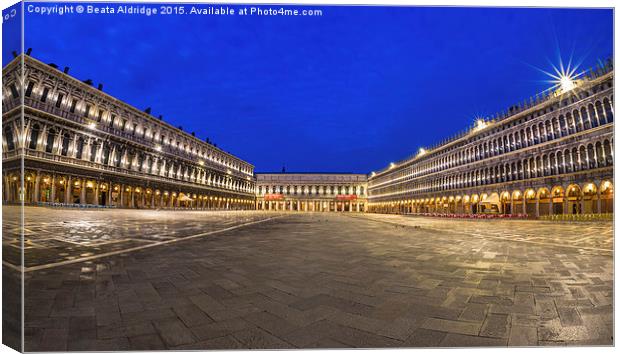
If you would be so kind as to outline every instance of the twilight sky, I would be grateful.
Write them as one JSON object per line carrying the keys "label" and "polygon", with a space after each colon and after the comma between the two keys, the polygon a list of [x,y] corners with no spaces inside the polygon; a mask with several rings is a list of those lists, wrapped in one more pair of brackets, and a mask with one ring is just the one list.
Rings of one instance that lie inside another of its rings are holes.
{"label": "twilight sky", "polygon": [[[488,116],[549,87],[548,78],[534,67],[550,71],[561,55],[566,63],[570,56],[585,69],[613,55],[613,14],[611,10],[384,7],[321,7],[324,15],[317,17],[289,17],[161,15],[147,17],[134,15],[43,15],[25,12],[25,47],[32,47],[35,59],[70,67],[72,76],[103,83],[105,91],[140,109],[150,106],[155,116],[163,114],[165,120],[203,138],[208,137],[222,148],[254,164],[257,172],[280,171],[284,164],[288,171],[370,172],[412,154],[421,146],[429,146],[471,125],[476,116]],[[10,49],[6,42],[3,51],[4,65],[10,58]],[[200,9],[214,5],[201,4]]]}

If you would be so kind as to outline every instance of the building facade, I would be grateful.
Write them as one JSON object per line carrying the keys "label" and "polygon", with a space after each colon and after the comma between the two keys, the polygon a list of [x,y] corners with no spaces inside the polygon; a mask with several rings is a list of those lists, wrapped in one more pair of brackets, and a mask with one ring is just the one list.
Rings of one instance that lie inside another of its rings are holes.
{"label": "building facade", "polygon": [[476,126],[463,134],[429,149],[421,149],[416,155],[387,167],[369,176],[369,211],[384,213],[492,213],[529,215],[611,213],[613,209],[613,146],[614,140],[613,69],[610,64],[590,72],[574,82],[569,89],[559,89],[541,97],[533,98],[527,103],[511,107],[509,112],[489,121],[479,120]]}
{"label": "building facade", "polygon": [[365,212],[367,204],[367,178],[366,174],[328,173],[261,173],[256,175],[256,209],[261,210],[317,212]]}
{"label": "building facade", "polygon": [[103,92],[102,88],[76,79],[52,64],[45,64],[26,55],[17,57],[3,69],[3,113],[2,136],[3,158],[3,202],[12,203],[109,206],[124,208],[250,209],[284,211],[380,212],[384,213],[525,214],[529,215],[613,213],[613,144],[614,140],[613,73],[611,63],[585,75],[568,90],[560,89],[511,108],[508,113],[489,120],[479,120],[473,129],[369,175],[342,173],[263,173],[254,175],[254,166],[151,115],[149,110],[141,111]]}
{"label": "building facade", "polygon": [[[132,208],[255,209],[255,184],[252,165],[151,115],[149,109],[141,111],[103,92],[100,85],[97,89],[89,82],[83,82],[68,75],[68,68],[63,71],[25,55],[17,57],[3,69],[3,122],[2,129],[3,159],[3,201],[9,203],[23,201],[27,204],[52,203],[108,206]],[[23,183],[21,178],[23,158]]]}

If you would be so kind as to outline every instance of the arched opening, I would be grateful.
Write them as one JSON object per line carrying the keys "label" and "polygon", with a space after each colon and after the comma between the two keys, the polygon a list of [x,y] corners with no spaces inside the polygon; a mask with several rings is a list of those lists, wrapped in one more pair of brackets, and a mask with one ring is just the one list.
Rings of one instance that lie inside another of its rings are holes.
{"label": "arched opening", "polygon": [[81,182],[78,180],[72,182],[71,190],[68,203],[80,204],[81,200],[81,192],[83,187]]}
{"label": "arched opening", "polygon": [[52,178],[48,175],[43,175],[40,180],[39,185],[39,191],[38,195],[39,197],[39,201],[45,203],[52,202],[51,198],[52,196]]}
{"label": "arched opening", "polygon": [[598,213],[597,202],[597,186],[593,183],[588,183],[583,187],[582,200],[582,213],[587,214]]}
{"label": "arched opening", "polygon": [[500,201],[501,205],[500,212],[503,214],[512,214],[513,211],[511,205],[511,196],[509,192],[506,191],[500,194]]}
{"label": "arched opening", "polygon": [[553,187],[551,192],[552,198],[552,209],[551,211],[553,215],[557,215],[565,213],[564,212],[564,189],[560,186],[557,186]]}
{"label": "arched opening", "polygon": [[496,214],[501,213],[501,207],[500,198],[498,193],[492,193],[489,195],[482,193],[480,201],[480,212],[486,214]]}
{"label": "arched opening", "polygon": [[84,203],[87,204],[97,204],[98,200],[97,201],[98,197],[96,193],[97,185],[98,184],[94,181],[88,180],[90,181],[86,181],[85,186],[85,199]]}
{"label": "arched opening", "polygon": [[600,186],[600,213],[613,213],[613,185],[611,181],[603,181]]}
{"label": "arched opening", "polygon": [[475,194],[471,196],[471,203],[470,205],[472,214],[477,214],[479,211],[478,204],[480,200],[480,199],[479,195]]}
{"label": "arched opening", "polygon": [[35,201],[35,178],[36,178],[34,174],[26,172],[25,174],[24,181],[24,203],[34,203]]}
{"label": "arched opening", "polygon": [[527,189],[524,193],[526,207],[525,211],[527,215],[532,216],[536,216],[536,192],[532,189]]}
{"label": "arched opening", "polygon": [[110,194],[109,188],[107,183],[101,183],[99,186],[99,191],[96,197],[97,199],[97,204],[104,206],[108,206],[109,202],[109,192]]}
{"label": "arched opening", "polygon": [[515,214],[520,214],[524,213],[524,208],[523,210],[524,202],[523,194],[520,190],[516,190],[512,192],[512,209],[511,213],[514,215]]}
{"label": "arched opening", "polygon": [[571,185],[567,187],[566,193],[568,214],[573,214],[573,215],[581,213],[581,188],[577,185]]}
{"label": "arched opening", "polygon": [[537,193],[538,203],[538,216],[542,216],[549,215],[550,212],[549,207],[544,206],[548,206],[551,201],[551,195],[548,189],[546,188],[540,188]]}
{"label": "arched opening", "polygon": [[52,199],[52,202],[63,203],[69,203],[68,199],[66,198],[67,192],[67,180],[63,177],[61,177],[56,179],[55,184],[55,194]]}

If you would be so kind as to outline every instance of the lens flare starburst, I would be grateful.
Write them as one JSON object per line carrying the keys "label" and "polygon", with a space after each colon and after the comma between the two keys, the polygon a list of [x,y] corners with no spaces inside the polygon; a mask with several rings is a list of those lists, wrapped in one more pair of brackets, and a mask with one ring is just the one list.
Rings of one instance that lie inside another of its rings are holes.
{"label": "lens flare starburst", "polygon": [[585,71],[579,71],[579,65],[574,65],[571,58],[565,67],[561,57],[558,65],[551,64],[553,71],[549,71],[538,69],[551,79],[544,81],[553,85],[547,90],[554,91],[558,91],[563,94],[572,91],[577,87],[578,79]]}

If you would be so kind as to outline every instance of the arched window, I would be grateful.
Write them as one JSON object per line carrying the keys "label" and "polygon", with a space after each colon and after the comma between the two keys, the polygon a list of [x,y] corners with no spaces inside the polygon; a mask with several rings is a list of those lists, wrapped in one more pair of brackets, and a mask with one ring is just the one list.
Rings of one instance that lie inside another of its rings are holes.
{"label": "arched window", "polygon": [[61,154],[63,156],[67,156],[69,147],[70,139],[70,135],[67,133],[65,133],[63,137],[62,143]]}
{"label": "arched window", "polygon": [[95,161],[96,155],[98,149],[98,145],[97,143],[93,143],[91,146],[90,157],[90,161],[93,162]]}
{"label": "arched window", "polygon": [[596,127],[599,125],[599,121],[596,114],[594,107],[591,103],[589,106],[588,104],[588,113],[590,118],[591,124],[592,127]]}
{"label": "arched window", "polygon": [[80,137],[77,142],[76,151],[76,157],[77,159],[81,159],[83,154],[84,140],[82,137]]}
{"label": "arched window", "polygon": [[40,131],[40,128],[38,124],[34,124],[31,131],[29,146],[29,149],[35,150],[36,149]]}
{"label": "arched window", "polygon": [[608,166],[613,165],[613,157],[612,148],[611,144],[609,140],[605,140],[603,144],[603,148],[605,155],[606,163]]}
{"label": "arched window", "polygon": [[108,165],[109,161],[110,151],[110,147],[107,145],[109,144],[104,144],[103,151],[103,157],[102,155],[103,161],[101,162],[105,165]]}
{"label": "arched window", "polygon": [[48,132],[45,151],[48,153],[52,153],[53,149],[54,142],[56,135],[56,133],[54,129],[50,129]]}
{"label": "arched window", "polygon": [[122,162],[123,152],[124,154],[124,149],[120,147],[117,146],[115,159],[114,163],[115,167],[120,167]]}
{"label": "arched window", "polygon": [[608,124],[610,122],[613,122],[613,113],[610,102],[606,97],[603,102],[605,113],[607,120]]}
{"label": "arched window", "polygon": [[15,146],[13,134],[11,127],[7,126],[4,131],[7,144],[7,149],[10,151],[15,149]]}

